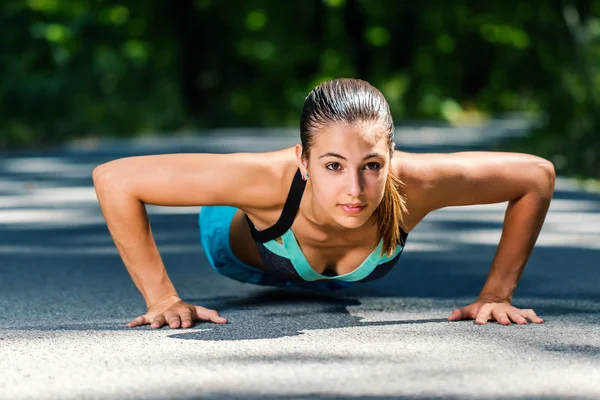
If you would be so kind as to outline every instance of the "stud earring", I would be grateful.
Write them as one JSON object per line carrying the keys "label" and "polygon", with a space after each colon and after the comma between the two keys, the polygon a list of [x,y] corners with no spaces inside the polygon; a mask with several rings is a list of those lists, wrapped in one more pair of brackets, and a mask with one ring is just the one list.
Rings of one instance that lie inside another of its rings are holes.
{"label": "stud earring", "polygon": [[302,179],[305,181],[309,178],[309,174],[308,173],[303,176],[302,175]]}

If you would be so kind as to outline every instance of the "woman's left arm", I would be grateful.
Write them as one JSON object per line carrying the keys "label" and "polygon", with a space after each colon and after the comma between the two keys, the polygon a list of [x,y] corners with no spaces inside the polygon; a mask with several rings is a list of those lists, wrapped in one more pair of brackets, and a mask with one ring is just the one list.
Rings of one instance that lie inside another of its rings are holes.
{"label": "woman's left arm", "polygon": [[494,319],[503,324],[518,323],[526,323],[525,317],[538,323],[543,321],[531,310],[520,310],[510,305],[514,291],[540,232],[554,192],[555,174],[553,164],[547,160],[530,154],[495,152],[460,152],[447,154],[410,154],[405,163],[398,163],[407,167],[400,173],[419,183],[411,194],[422,215],[443,207],[508,202],[500,241],[486,281],[476,301],[468,306],[454,311],[449,315],[449,320],[475,319],[478,324]]}

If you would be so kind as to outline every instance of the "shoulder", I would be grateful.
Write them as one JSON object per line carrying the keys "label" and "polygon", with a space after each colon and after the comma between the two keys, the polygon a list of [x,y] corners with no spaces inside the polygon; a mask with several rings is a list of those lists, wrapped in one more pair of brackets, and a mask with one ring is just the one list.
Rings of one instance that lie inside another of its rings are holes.
{"label": "shoulder", "polygon": [[298,167],[293,147],[265,153],[251,153],[251,157],[255,158],[257,163],[261,165],[261,175],[259,179],[248,178],[252,180],[255,190],[254,197],[258,200],[244,208],[244,211],[250,214],[265,211],[280,210],[284,205],[288,195],[289,190]]}
{"label": "shoulder", "polygon": [[407,214],[404,218],[404,231],[409,232],[426,216],[428,212],[424,206],[424,199],[426,195],[424,190],[427,180],[427,170],[423,167],[425,160],[429,155],[413,153],[395,150],[391,173],[395,174],[402,182],[402,195],[406,203],[406,208]]}
{"label": "shoulder", "polygon": [[486,151],[468,151],[449,153],[410,153],[396,150],[392,170],[405,184],[404,190],[408,211],[415,218],[420,220],[432,211],[445,207],[497,203],[513,200],[523,195],[530,190],[547,191],[552,185],[554,173],[552,164],[547,160],[530,154]]}
{"label": "shoulder", "polygon": [[287,199],[290,188],[298,167],[297,161],[293,147],[266,153],[260,153],[262,167],[264,171],[259,181],[255,181],[253,188],[254,195],[257,200],[250,202],[245,207],[239,207],[250,219],[257,228],[261,230],[271,226],[279,219],[285,203]]}

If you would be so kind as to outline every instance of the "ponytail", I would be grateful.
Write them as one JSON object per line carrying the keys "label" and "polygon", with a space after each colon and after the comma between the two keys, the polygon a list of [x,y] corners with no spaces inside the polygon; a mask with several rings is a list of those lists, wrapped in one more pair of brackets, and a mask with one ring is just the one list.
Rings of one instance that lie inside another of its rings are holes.
{"label": "ponytail", "polygon": [[404,222],[404,216],[407,211],[405,200],[401,194],[401,190],[405,184],[396,176],[389,172],[386,181],[384,195],[376,211],[379,225],[379,234],[380,240],[383,240],[382,251],[381,255],[392,255],[395,249],[398,244],[404,246],[401,237],[401,231],[400,224]]}

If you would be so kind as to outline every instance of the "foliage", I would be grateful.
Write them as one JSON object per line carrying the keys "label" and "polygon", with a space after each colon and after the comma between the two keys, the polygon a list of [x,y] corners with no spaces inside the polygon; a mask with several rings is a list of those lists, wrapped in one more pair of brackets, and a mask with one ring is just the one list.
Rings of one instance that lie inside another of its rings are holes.
{"label": "foliage", "polygon": [[261,0],[226,2],[214,0],[182,0],[170,3],[161,1],[5,0],[0,6],[0,147],[44,144],[68,138],[95,135],[130,135],[164,131],[194,131],[221,126],[296,125],[305,95],[319,82],[335,77],[352,76],[366,79],[382,90],[390,102],[395,119],[443,119],[455,124],[477,122],[489,114],[522,111],[541,118],[545,124],[524,143],[526,149],[553,160],[558,170],[593,176],[600,169],[599,110],[600,70],[600,0],[545,1],[479,2],[466,0],[413,2],[389,0],[307,0],[300,2]]}

